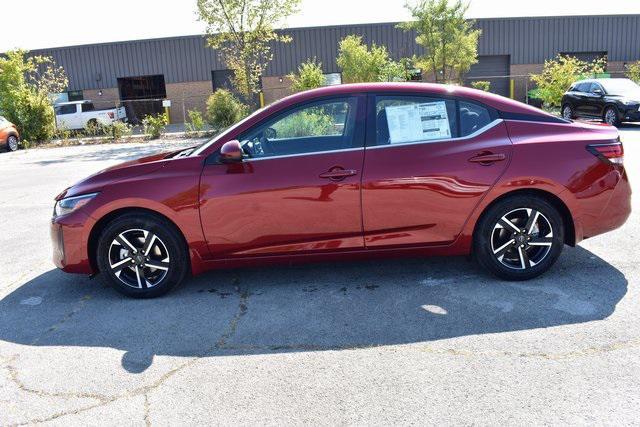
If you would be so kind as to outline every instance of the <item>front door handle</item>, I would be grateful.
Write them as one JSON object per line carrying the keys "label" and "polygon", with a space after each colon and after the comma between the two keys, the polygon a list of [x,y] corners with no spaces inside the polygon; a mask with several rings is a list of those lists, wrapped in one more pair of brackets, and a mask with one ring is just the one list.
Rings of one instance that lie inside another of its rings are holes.
{"label": "front door handle", "polygon": [[504,161],[507,155],[499,153],[497,154],[489,152],[483,152],[469,159],[469,162],[479,163],[485,165],[489,165],[499,161]]}
{"label": "front door handle", "polygon": [[338,181],[357,174],[357,170],[348,169],[344,169],[340,167],[334,167],[330,169],[330,170],[319,175],[320,178],[333,180]]}

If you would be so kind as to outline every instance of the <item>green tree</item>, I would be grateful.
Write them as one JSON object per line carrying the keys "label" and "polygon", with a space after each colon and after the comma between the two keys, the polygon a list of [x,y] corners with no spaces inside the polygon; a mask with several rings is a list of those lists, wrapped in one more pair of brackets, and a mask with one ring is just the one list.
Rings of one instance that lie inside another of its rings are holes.
{"label": "green tree", "polygon": [[450,6],[448,0],[419,0],[415,3],[406,3],[405,7],[409,10],[414,20],[409,22],[399,24],[398,27],[407,31],[417,31],[416,42],[424,48],[426,54],[413,58],[416,65],[426,71],[434,74],[436,83],[462,83],[463,76],[477,60],[477,48],[481,30],[474,28],[475,22],[466,20],[464,16],[469,6],[458,0]]}
{"label": "green tree", "polygon": [[286,18],[297,11],[300,0],[197,0],[197,12],[200,20],[206,23],[206,29],[209,45],[218,51],[222,59],[233,72],[233,83],[239,94],[252,106],[256,106],[255,96],[260,92],[260,78],[272,58],[272,47],[275,42],[287,43],[291,41],[290,37],[274,31],[275,26],[282,23]]}
{"label": "green tree", "polygon": [[596,74],[603,73],[606,68],[606,58],[599,59],[592,62],[586,62],[578,59],[572,56],[558,55],[555,59],[545,61],[542,72],[538,74],[531,75],[531,79],[537,84],[536,97],[542,100],[545,106],[550,107],[559,107],[563,95],[576,80],[592,77]]}
{"label": "green tree", "polygon": [[55,118],[51,96],[66,90],[68,83],[64,70],[56,65],[51,58],[40,56],[28,56],[26,51],[20,50],[13,50],[0,57],[0,112],[10,121],[16,124],[24,140],[31,141],[44,141],[50,139],[55,131]]}
{"label": "green tree", "polygon": [[303,63],[298,67],[297,73],[293,73],[288,77],[291,79],[292,83],[291,87],[294,92],[299,92],[320,87],[324,85],[325,78],[323,72],[321,63],[318,63],[315,58]]}
{"label": "green tree", "polygon": [[640,84],[640,61],[637,61],[627,65],[627,69],[625,75],[630,79],[639,84]]}
{"label": "green tree", "polygon": [[247,113],[247,107],[244,105],[228,91],[223,89],[218,89],[207,99],[207,117],[208,121],[217,131],[230,126],[242,119]]}
{"label": "green tree", "polygon": [[342,83],[374,82],[381,81],[402,81],[407,80],[405,67],[401,64],[390,59],[387,50],[384,46],[379,46],[373,43],[370,48],[363,43],[362,37],[355,35],[350,35],[341,40],[339,47],[339,54],[336,62],[342,71]]}
{"label": "green tree", "polygon": [[487,92],[491,91],[490,90],[491,83],[488,81],[475,81],[470,83],[471,87]]}

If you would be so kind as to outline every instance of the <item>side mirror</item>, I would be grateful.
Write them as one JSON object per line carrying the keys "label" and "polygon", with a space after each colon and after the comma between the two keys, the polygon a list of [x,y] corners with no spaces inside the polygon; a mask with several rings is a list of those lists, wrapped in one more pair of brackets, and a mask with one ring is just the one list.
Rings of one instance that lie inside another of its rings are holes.
{"label": "side mirror", "polygon": [[603,96],[603,94],[602,90],[598,89],[595,89],[593,92],[594,94],[599,96]]}
{"label": "side mirror", "polygon": [[221,162],[226,163],[234,163],[241,162],[243,158],[243,150],[239,141],[237,140],[232,140],[227,142],[221,147],[220,152],[220,158]]}

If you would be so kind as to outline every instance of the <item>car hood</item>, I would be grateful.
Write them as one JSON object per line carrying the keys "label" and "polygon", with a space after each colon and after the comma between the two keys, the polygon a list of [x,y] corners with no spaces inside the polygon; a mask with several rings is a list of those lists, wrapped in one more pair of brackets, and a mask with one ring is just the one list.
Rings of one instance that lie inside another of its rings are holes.
{"label": "car hood", "polygon": [[622,100],[627,100],[631,101],[640,102],[640,91],[631,91],[631,92],[621,95],[614,94],[609,96]]}
{"label": "car hood", "polygon": [[144,157],[112,166],[96,173],[78,182],[66,189],[56,197],[56,201],[64,198],[89,193],[100,192],[105,186],[151,173],[165,166],[175,155],[184,150],[175,150],[177,151],[166,152]]}

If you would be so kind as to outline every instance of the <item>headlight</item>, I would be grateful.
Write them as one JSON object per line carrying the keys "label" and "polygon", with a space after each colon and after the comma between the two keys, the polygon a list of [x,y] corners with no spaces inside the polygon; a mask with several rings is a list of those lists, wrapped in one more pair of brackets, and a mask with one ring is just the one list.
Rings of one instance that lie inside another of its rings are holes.
{"label": "headlight", "polygon": [[637,100],[629,99],[621,99],[620,102],[625,105],[631,105],[638,104],[638,102]]}
{"label": "headlight", "polygon": [[56,202],[54,209],[54,218],[62,215],[68,214],[76,210],[85,205],[99,193],[93,193],[72,197],[64,198]]}

